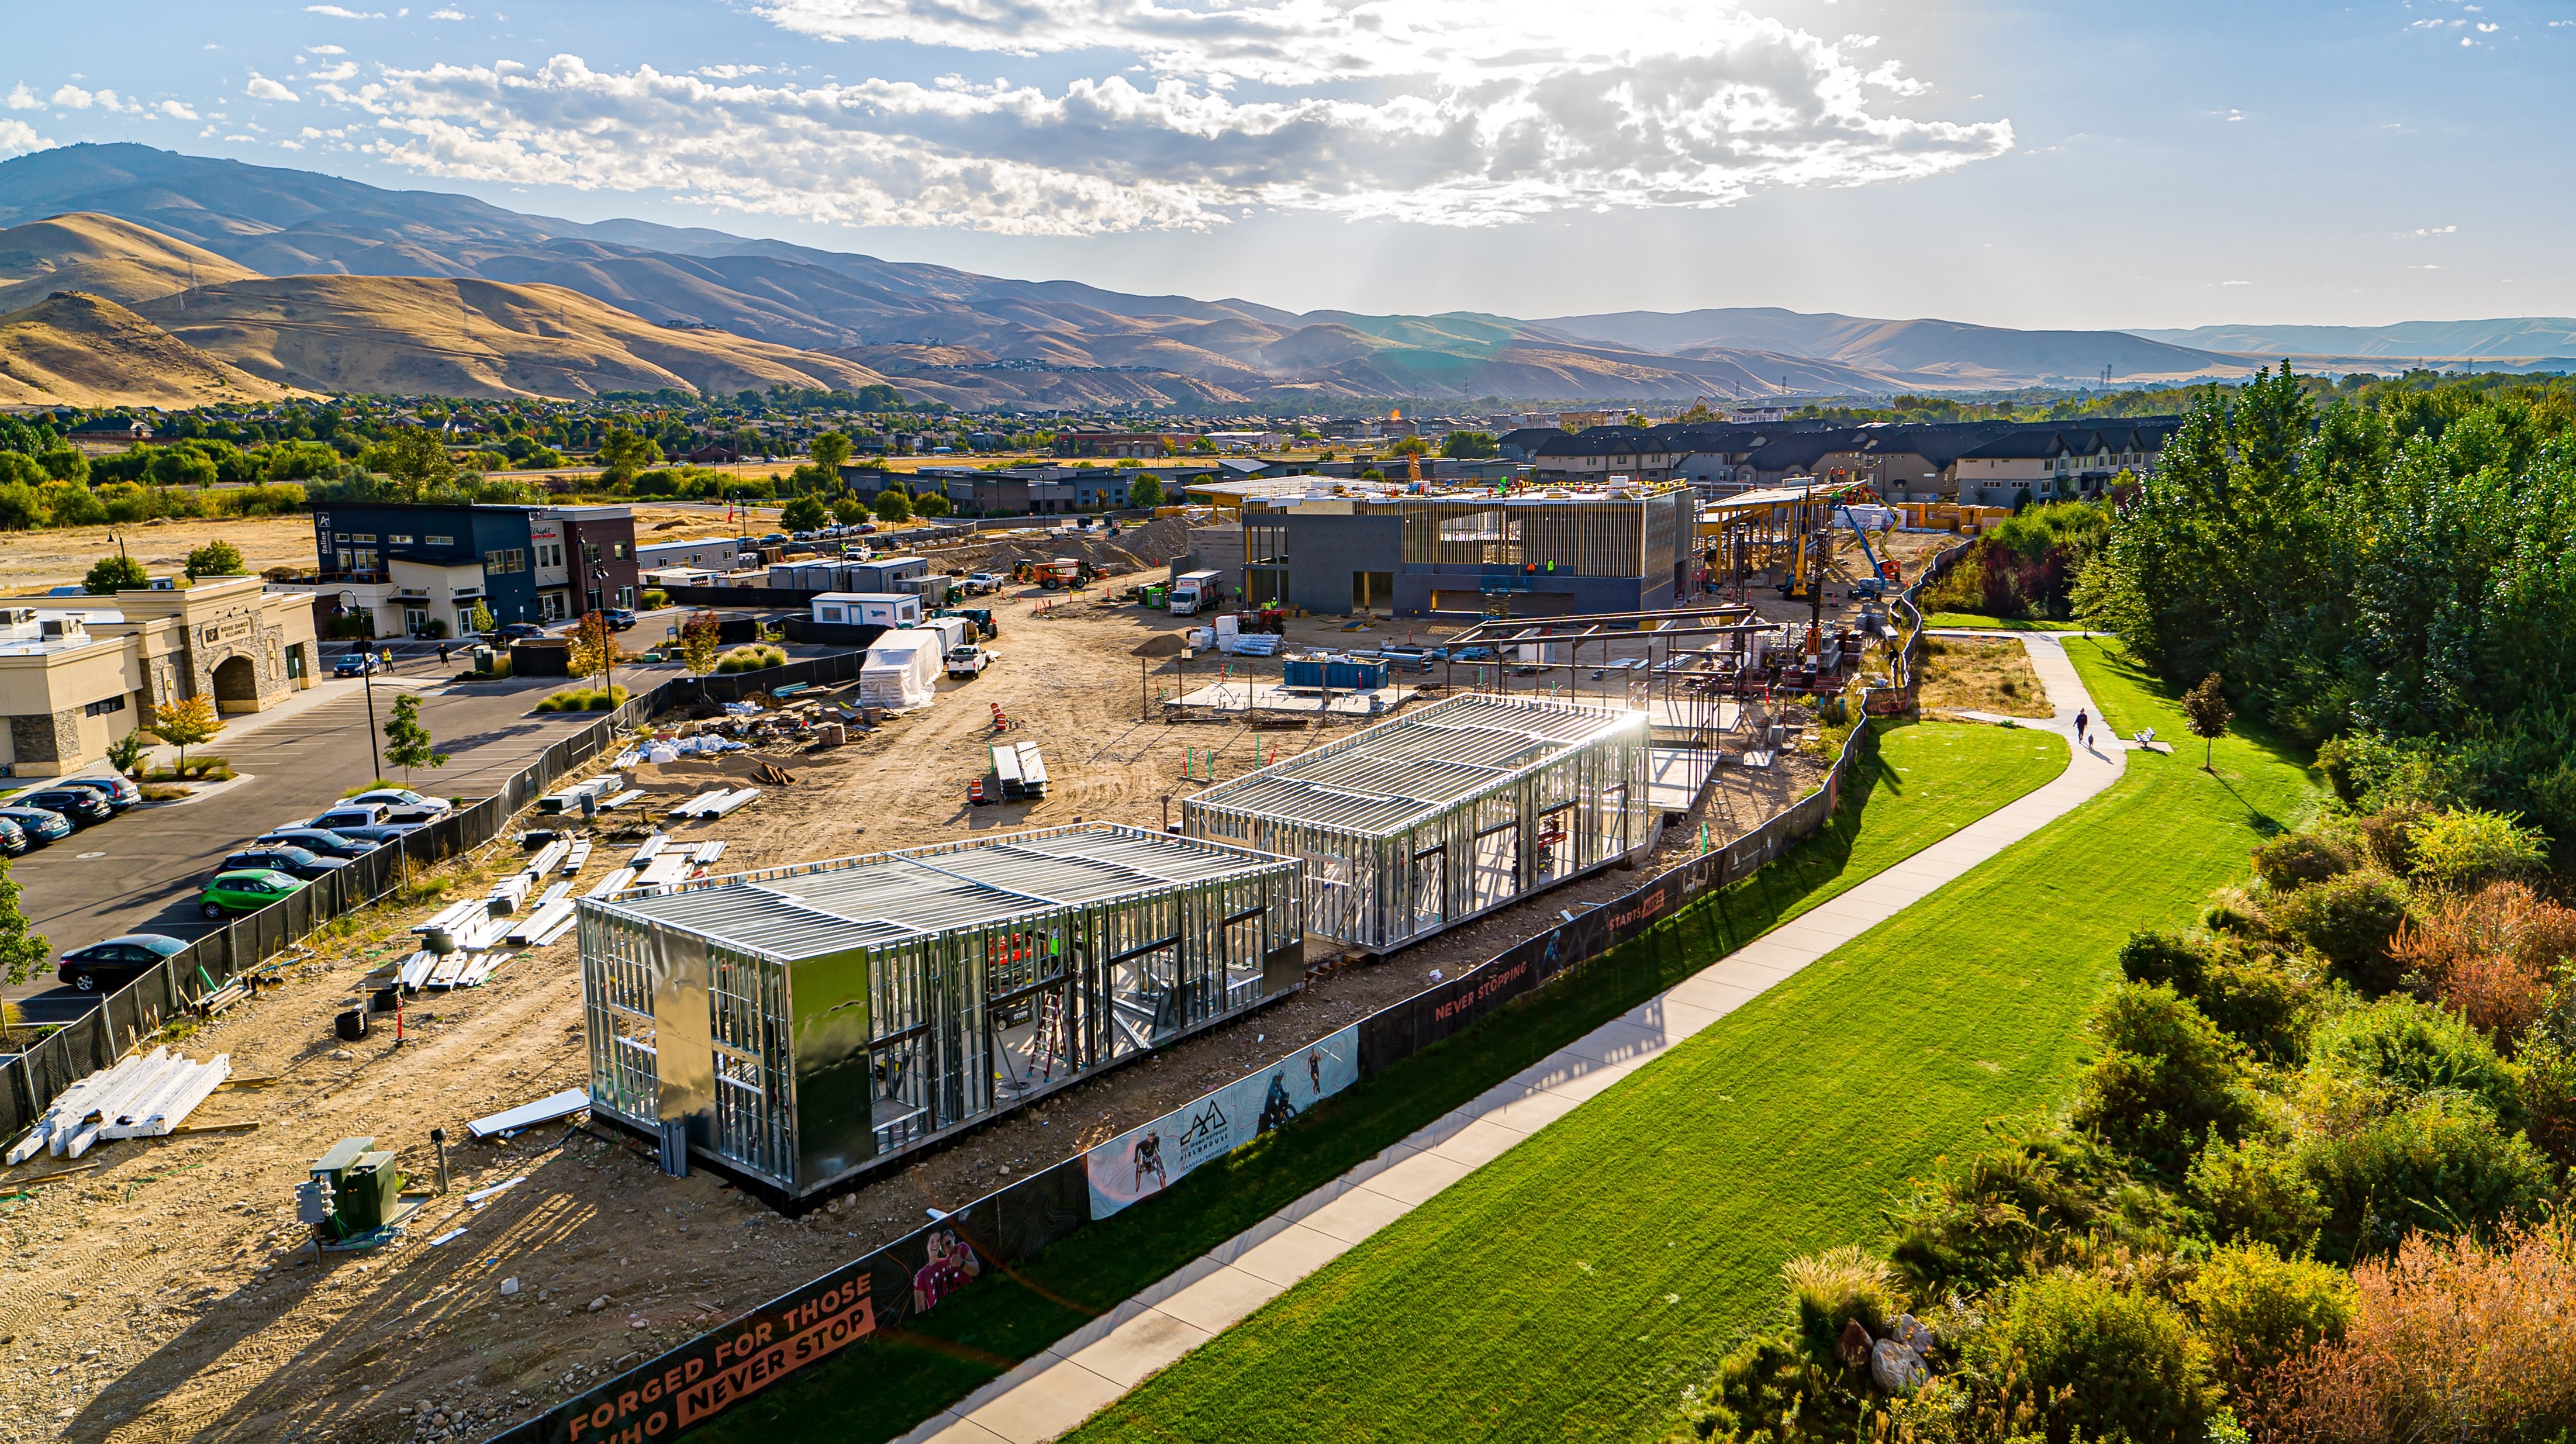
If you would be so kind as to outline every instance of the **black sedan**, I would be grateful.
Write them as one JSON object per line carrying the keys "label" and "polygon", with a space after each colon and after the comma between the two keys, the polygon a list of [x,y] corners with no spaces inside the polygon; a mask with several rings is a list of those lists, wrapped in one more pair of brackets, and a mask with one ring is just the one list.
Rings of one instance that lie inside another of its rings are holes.
{"label": "black sedan", "polygon": [[352,864],[348,858],[325,857],[299,846],[289,845],[270,845],[250,848],[228,855],[219,866],[218,872],[248,871],[266,869],[284,872],[301,880],[309,881]]}
{"label": "black sedan", "polygon": [[270,832],[254,840],[253,847],[296,847],[326,858],[355,858],[373,850],[379,843],[370,840],[353,838],[331,830],[315,828],[287,828]]}
{"label": "black sedan", "polygon": [[87,788],[57,786],[21,793],[9,799],[11,805],[41,809],[61,814],[77,828],[105,821],[114,816],[113,808],[103,796]]}
{"label": "black sedan", "polygon": [[85,788],[99,793],[107,800],[113,812],[120,814],[141,801],[140,789],[128,779],[116,776],[84,776],[64,779],[55,786]]}
{"label": "black sedan", "polygon": [[84,993],[120,987],[188,946],[185,941],[164,935],[150,934],[123,935],[62,955],[57,974],[60,981]]}

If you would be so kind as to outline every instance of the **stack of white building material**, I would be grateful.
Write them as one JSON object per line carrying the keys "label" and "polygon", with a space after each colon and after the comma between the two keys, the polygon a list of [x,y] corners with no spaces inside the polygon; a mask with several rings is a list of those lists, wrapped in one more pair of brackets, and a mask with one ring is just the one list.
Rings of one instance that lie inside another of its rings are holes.
{"label": "stack of white building material", "polygon": [[904,710],[929,706],[937,699],[936,684],[944,656],[944,639],[938,631],[912,629],[887,632],[871,645],[861,669],[856,699],[865,705]]}
{"label": "stack of white building material", "polygon": [[150,1054],[129,1058],[78,1081],[57,1098],[35,1125],[5,1156],[11,1166],[25,1161],[41,1150],[57,1156],[77,1158],[102,1139],[168,1135],[232,1073],[228,1055],[219,1055],[202,1065],[157,1046]]}
{"label": "stack of white building material", "polygon": [[542,876],[555,870],[572,850],[573,843],[568,839],[558,838],[549,842],[532,857],[522,871]]}
{"label": "stack of white building material", "polygon": [[684,852],[667,852],[655,858],[634,876],[630,886],[658,891],[669,889],[686,880],[694,870],[693,853]]}
{"label": "stack of white building material", "polygon": [[757,800],[761,794],[758,788],[746,788],[728,793],[701,811],[700,816],[710,820],[721,818]]}
{"label": "stack of white building material", "polygon": [[627,889],[636,875],[636,869],[632,867],[619,867],[583,895],[590,898],[614,898]]}
{"label": "stack of white building material", "polygon": [[573,842],[559,870],[566,877],[577,875],[586,865],[593,850],[593,843],[586,839]]}
{"label": "stack of white building material", "polygon": [[656,858],[670,842],[669,835],[657,832],[645,839],[631,856],[628,865],[639,868]]}
{"label": "stack of white building material", "polygon": [[671,809],[668,815],[675,818],[688,819],[701,816],[705,809],[715,804],[730,794],[731,789],[719,787],[694,796]]}
{"label": "stack of white building material", "polygon": [[568,896],[570,883],[558,883],[548,889],[525,918],[509,928],[504,938],[505,942],[516,945],[533,944],[540,937],[552,932],[557,925],[573,915],[576,905]]}
{"label": "stack of white building material", "polygon": [[517,913],[536,886],[537,874],[530,872],[520,872],[495,883],[488,894],[489,911],[504,916]]}
{"label": "stack of white building material", "polygon": [[719,860],[728,845],[725,840],[709,840],[698,844],[693,855],[693,861],[700,866],[709,865]]}

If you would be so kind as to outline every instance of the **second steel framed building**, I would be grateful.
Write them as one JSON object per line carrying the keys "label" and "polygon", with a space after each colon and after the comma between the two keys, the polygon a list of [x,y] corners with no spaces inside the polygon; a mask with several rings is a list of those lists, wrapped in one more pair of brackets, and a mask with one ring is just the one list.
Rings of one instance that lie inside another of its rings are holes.
{"label": "second steel framed building", "polygon": [[1647,840],[1649,723],[1646,713],[1546,699],[1473,694],[1451,698],[1199,793],[1182,804],[1186,834],[1295,857],[1304,865],[1307,932],[1372,952],[1404,945],[1628,855]]}
{"label": "second steel framed building", "polygon": [[1093,823],[745,873],[657,896],[581,903],[579,929],[594,1110],[792,1202],[950,1131],[1009,1109],[1285,991],[1303,979],[1302,903],[1294,861],[1235,846]]}

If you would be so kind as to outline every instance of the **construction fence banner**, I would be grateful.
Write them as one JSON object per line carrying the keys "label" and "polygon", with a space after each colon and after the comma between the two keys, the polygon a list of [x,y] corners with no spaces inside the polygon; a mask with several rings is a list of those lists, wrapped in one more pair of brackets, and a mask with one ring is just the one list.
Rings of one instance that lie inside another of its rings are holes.
{"label": "construction fence banner", "polygon": [[1194,1168],[1253,1140],[1358,1081],[1360,1024],[1353,1024],[1161,1117],[1093,1147],[1083,1157],[1091,1219],[1104,1219],[1161,1191]]}
{"label": "construction fence banner", "polygon": [[1081,1160],[1071,1160],[1020,1181],[779,1297],[493,1437],[497,1444],[602,1444],[665,1439],[864,1339],[898,1330],[969,1284],[1030,1258],[1087,1223]]}

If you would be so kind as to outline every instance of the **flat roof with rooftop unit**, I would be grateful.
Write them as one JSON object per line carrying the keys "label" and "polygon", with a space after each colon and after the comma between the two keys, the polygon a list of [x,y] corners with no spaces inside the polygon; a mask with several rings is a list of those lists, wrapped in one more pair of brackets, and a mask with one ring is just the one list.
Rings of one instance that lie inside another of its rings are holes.
{"label": "flat roof with rooftop unit", "polygon": [[1646,713],[1561,700],[1480,695],[1457,696],[1197,794],[1183,802],[1184,833],[1296,858],[1303,864],[1308,933],[1372,953],[1402,946],[1627,856],[1647,841],[1649,723]]}
{"label": "flat roof with rooftop unit", "polygon": [[661,1141],[666,1161],[691,1156],[785,1204],[1261,1003],[1303,980],[1302,900],[1295,861],[1243,847],[1092,823],[804,864],[716,879],[653,898],[582,902],[579,927],[594,1112]]}

